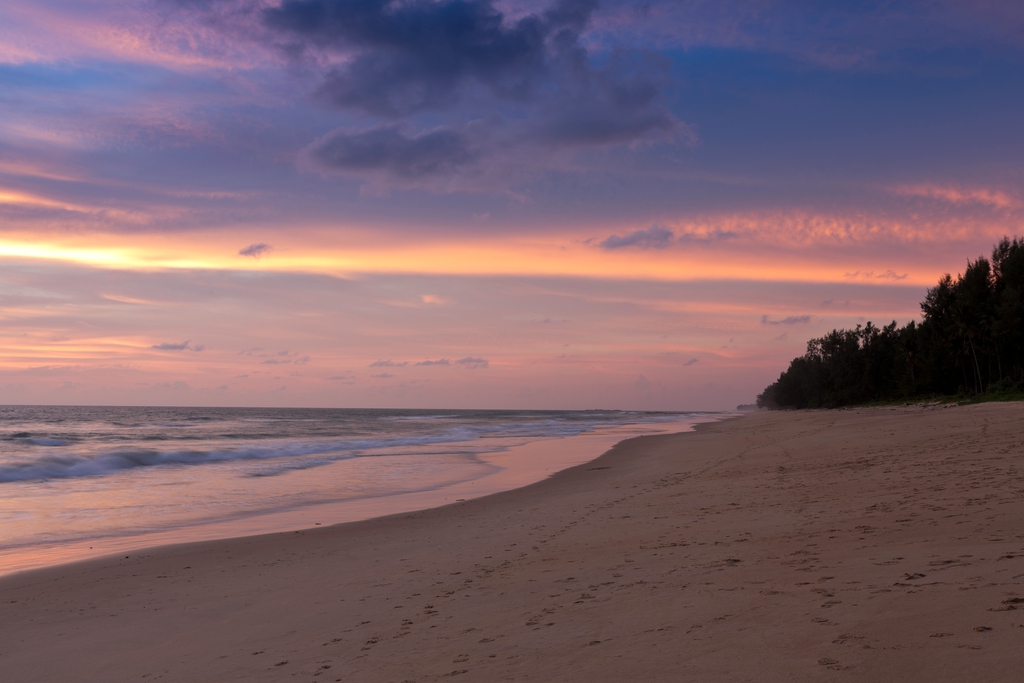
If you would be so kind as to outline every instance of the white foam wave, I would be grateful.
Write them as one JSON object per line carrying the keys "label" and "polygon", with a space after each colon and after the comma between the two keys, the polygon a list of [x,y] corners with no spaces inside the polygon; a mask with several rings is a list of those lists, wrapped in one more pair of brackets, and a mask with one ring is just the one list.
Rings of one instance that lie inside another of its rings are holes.
{"label": "white foam wave", "polygon": [[[383,436],[358,438],[327,438],[314,441],[280,440],[230,448],[216,447],[206,449],[166,449],[126,448],[96,453],[47,452],[31,457],[0,462],[0,483],[34,480],[59,479],[108,475],[134,469],[164,466],[191,466],[236,461],[280,459],[284,461],[305,456],[330,456],[316,461],[282,463],[282,470],[317,466],[345,458],[379,455],[386,449],[456,443],[505,437],[536,438],[573,436],[593,429],[598,426],[629,422],[656,422],[679,417],[647,415],[643,420],[629,414],[625,419],[563,420],[553,418],[519,423],[497,423],[455,426],[435,433],[410,436]],[[25,435],[20,440],[34,445],[54,447],[67,446],[68,442],[58,439],[35,438]]]}

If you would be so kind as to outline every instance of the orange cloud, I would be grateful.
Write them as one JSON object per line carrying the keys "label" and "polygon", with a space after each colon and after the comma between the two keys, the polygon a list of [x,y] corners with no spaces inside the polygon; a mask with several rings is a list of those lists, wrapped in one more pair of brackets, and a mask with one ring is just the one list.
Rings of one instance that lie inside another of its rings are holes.
{"label": "orange cloud", "polygon": [[[1003,226],[931,225],[795,213],[731,215],[664,223],[676,237],[662,249],[604,249],[595,244],[593,227],[585,235],[572,228],[552,229],[551,234],[528,236],[489,235],[477,236],[420,235],[400,240],[379,236],[379,232],[350,227],[296,229],[285,235],[258,228],[244,235],[239,229],[175,233],[57,235],[8,233],[0,238],[0,256],[43,259],[133,270],[196,268],[316,273],[353,278],[362,273],[412,273],[458,275],[539,275],[675,281],[707,279],[848,282],[851,273],[872,273],[865,279],[897,279],[912,283],[930,283],[944,264],[906,263],[906,254],[892,253],[891,245],[943,244],[982,239],[988,245],[1004,233]],[[274,237],[274,258],[258,260],[239,255],[239,244],[261,244]],[[41,205],[65,206],[42,198],[17,196],[11,199]],[[417,295],[422,303],[443,303],[439,294]]]}

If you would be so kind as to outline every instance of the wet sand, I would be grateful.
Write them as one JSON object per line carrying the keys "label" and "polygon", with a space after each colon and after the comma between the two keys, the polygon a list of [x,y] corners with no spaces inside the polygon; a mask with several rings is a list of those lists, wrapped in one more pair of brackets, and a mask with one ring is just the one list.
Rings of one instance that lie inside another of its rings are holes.
{"label": "wet sand", "polygon": [[465,681],[1018,681],[1024,664],[1024,404],[958,407],[908,407],[819,412],[761,413],[699,427],[696,433],[636,438],[620,444],[599,459],[521,489],[430,510],[298,532],[171,546],[0,578],[0,669],[3,681],[433,681],[456,678]]}
{"label": "wet sand", "polygon": [[[490,468],[481,475],[445,486],[407,492],[352,498],[257,514],[244,514],[231,518],[125,535],[116,535],[82,540],[0,548],[0,576],[16,572],[161,546],[299,530],[428,509],[522,487],[545,479],[555,472],[590,461],[620,441],[638,435],[689,431],[697,423],[724,419],[722,414],[708,414],[675,421],[602,427],[590,432],[562,438],[540,438],[499,451],[479,453],[475,457]],[[337,476],[325,471],[321,476]]]}

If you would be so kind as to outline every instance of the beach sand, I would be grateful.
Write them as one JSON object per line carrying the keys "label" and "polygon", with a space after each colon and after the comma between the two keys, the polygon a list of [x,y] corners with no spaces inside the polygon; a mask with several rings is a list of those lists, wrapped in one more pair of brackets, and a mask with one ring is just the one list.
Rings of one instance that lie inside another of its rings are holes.
{"label": "beach sand", "polygon": [[699,427],[696,433],[636,438],[622,443],[600,458],[527,487],[441,508],[306,531],[172,546],[17,574],[0,579],[0,677],[5,683],[85,681],[466,681],[1020,681],[1024,675],[1024,404],[912,407],[755,414]]}

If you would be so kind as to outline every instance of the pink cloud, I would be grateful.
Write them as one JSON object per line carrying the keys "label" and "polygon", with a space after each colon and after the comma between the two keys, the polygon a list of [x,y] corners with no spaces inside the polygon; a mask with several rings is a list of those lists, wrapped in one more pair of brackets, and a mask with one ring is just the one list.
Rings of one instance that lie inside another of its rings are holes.
{"label": "pink cloud", "polygon": [[0,28],[0,59],[9,63],[75,61],[85,59],[98,59],[156,65],[173,70],[188,72],[211,69],[228,70],[246,69],[281,61],[279,55],[256,41],[225,40],[222,30],[187,13],[157,11],[148,3],[125,3],[112,0],[86,0],[74,3],[30,0],[9,0],[4,7],[4,28]]}
{"label": "pink cloud", "polygon": [[928,185],[900,185],[889,188],[890,192],[899,196],[920,197],[957,205],[979,205],[1000,210],[1016,210],[1024,208],[1024,203],[1018,198],[1007,192],[988,188],[958,188],[946,186]]}

